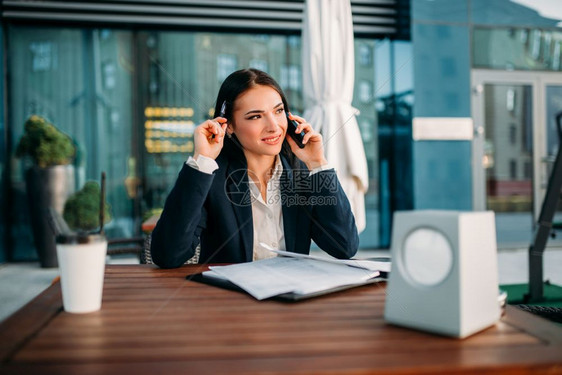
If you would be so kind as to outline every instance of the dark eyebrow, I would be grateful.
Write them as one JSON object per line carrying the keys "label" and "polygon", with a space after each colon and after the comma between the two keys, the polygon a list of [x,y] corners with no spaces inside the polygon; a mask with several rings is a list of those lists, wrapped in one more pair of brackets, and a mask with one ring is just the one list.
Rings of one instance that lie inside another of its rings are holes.
{"label": "dark eyebrow", "polygon": [[[251,110],[244,114],[244,116],[255,113],[262,113],[265,111],[261,110]],[[274,110],[275,109],[283,105],[283,102],[282,102],[278,103],[278,104],[274,106]]]}

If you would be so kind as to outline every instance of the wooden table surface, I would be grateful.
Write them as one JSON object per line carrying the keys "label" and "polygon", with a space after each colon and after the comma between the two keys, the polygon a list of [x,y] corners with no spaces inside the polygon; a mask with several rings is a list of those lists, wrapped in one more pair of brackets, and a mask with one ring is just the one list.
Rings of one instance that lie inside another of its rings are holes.
{"label": "wooden table surface", "polygon": [[406,374],[411,373],[436,374],[481,373],[562,373],[562,327],[508,306],[507,313],[497,325],[463,340],[448,338],[388,325],[383,320],[385,284],[365,286],[297,303],[269,300],[260,302],[247,295],[185,280],[185,275],[201,270],[201,266],[187,266],[173,270],[160,270],[151,265],[106,266],[102,309],[98,312],[80,315],[63,313],[60,286],[57,282],[0,325],[0,374],[207,374],[300,373]]}

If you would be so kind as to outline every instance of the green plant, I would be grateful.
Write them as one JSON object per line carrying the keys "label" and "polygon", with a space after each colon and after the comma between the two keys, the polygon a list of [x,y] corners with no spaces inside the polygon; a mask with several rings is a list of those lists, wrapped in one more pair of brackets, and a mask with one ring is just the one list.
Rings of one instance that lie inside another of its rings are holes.
{"label": "green plant", "polygon": [[142,220],[143,222],[155,215],[161,215],[163,211],[163,208],[153,208],[151,209],[146,211],[142,216]]}
{"label": "green plant", "polygon": [[[63,217],[71,229],[76,230],[87,231],[92,230],[100,226],[99,218],[100,198],[101,191],[98,183],[94,181],[87,181],[81,190],[70,196],[66,202],[64,208]],[[110,205],[104,201],[104,224],[111,220],[110,213]]]}
{"label": "green plant", "polygon": [[54,125],[44,118],[37,115],[33,115],[25,122],[24,129],[24,133],[17,146],[16,153],[16,157],[30,157],[36,165],[42,168],[57,165],[65,165],[70,163],[75,154],[75,147],[70,137],[57,129]]}

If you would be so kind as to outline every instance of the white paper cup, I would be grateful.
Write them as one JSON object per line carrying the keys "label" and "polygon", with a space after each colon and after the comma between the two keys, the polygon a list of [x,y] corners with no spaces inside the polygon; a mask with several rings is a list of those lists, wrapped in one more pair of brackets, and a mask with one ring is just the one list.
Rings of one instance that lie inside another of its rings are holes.
{"label": "white paper cup", "polygon": [[107,248],[107,241],[103,235],[74,235],[57,237],[57,254],[59,265],[64,311],[72,313],[85,313],[97,311],[101,308],[105,263]]}

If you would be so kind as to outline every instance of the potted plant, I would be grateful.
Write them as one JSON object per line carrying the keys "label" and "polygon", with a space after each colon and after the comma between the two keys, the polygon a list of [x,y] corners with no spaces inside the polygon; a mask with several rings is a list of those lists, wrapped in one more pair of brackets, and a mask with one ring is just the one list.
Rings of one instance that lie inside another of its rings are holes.
{"label": "potted plant", "polygon": [[71,163],[75,154],[75,147],[71,138],[57,129],[54,125],[44,118],[33,114],[26,122],[24,126],[24,133],[19,142],[16,149],[16,157],[25,158],[31,160],[31,167],[26,170],[25,177],[34,243],[37,250],[40,262],[42,267],[57,267],[55,235],[52,229],[50,208],[61,215],[66,199],[74,190],[74,170]]}
{"label": "potted plant", "polygon": [[[101,190],[97,182],[91,181],[85,183],[83,188],[69,197],[64,207],[63,216],[65,223],[77,232],[68,231],[57,235],[57,252],[60,270],[64,311],[74,313],[85,313],[99,310],[101,307],[105,261],[107,250],[107,241],[103,233],[103,223],[110,220],[110,208],[105,199],[105,195]],[[102,174],[102,186],[106,175]]]}
{"label": "potted plant", "polygon": [[[100,199],[101,190],[98,183],[94,181],[87,181],[81,190],[71,195],[67,200],[64,206],[63,217],[66,222],[71,229],[84,232],[91,231],[100,227]],[[110,213],[110,206],[105,200],[104,205],[104,225],[111,220]]]}

